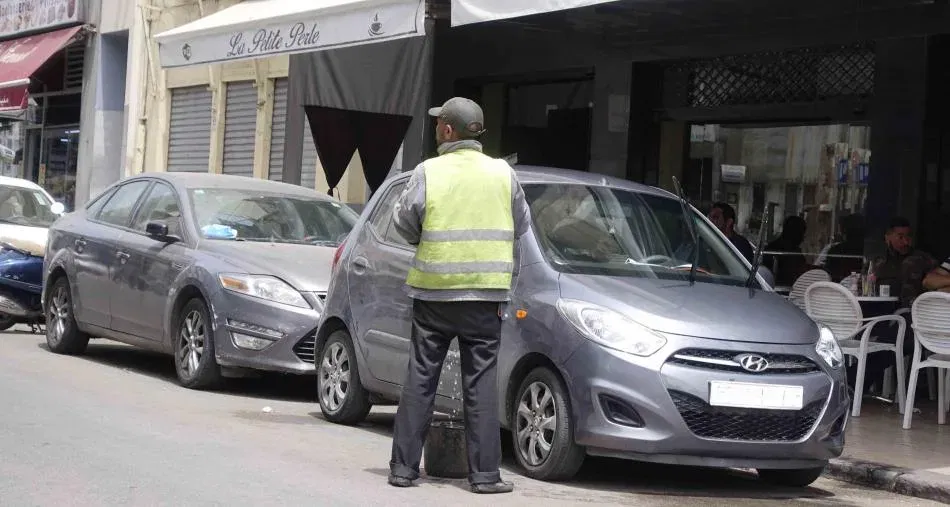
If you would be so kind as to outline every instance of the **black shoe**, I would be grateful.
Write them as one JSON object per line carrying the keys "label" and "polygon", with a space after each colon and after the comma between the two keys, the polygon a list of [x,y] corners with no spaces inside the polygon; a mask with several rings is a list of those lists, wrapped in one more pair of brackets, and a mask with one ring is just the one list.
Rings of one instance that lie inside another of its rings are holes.
{"label": "black shoe", "polygon": [[509,493],[513,491],[514,487],[513,483],[503,481],[499,481],[494,483],[486,483],[472,484],[471,489],[473,493],[482,494],[492,494]]}
{"label": "black shoe", "polygon": [[402,488],[412,487],[412,481],[406,478],[393,475],[389,475],[388,479],[388,483],[392,486]]}

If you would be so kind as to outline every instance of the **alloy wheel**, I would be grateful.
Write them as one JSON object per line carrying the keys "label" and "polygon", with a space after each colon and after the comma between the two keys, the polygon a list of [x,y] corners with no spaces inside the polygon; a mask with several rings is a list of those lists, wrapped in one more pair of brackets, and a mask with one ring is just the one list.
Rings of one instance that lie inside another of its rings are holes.
{"label": "alloy wheel", "polygon": [[529,385],[520,398],[517,413],[516,429],[518,449],[525,461],[532,466],[538,466],[545,462],[550,455],[553,447],[557,418],[557,409],[551,389],[545,384],[539,381]]}
{"label": "alloy wheel", "polygon": [[204,350],[206,329],[203,317],[197,310],[193,310],[187,315],[182,324],[179,335],[178,348],[178,359],[181,370],[189,377],[194,376],[200,365],[200,361]]}
{"label": "alloy wheel", "polygon": [[47,318],[48,336],[53,345],[59,344],[65,335],[69,317],[69,304],[67,290],[65,286],[58,286],[49,302]]}
{"label": "alloy wheel", "polygon": [[331,412],[337,412],[346,400],[346,396],[349,389],[350,379],[350,366],[348,354],[342,343],[334,342],[327,347],[320,365],[320,375],[321,387],[319,395],[324,406]]}

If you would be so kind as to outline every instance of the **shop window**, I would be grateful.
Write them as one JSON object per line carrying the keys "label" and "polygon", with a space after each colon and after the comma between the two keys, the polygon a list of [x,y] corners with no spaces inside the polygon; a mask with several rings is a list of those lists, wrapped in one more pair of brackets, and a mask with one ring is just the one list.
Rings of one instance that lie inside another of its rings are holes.
{"label": "shop window", "polygon": [[807,230],[801,249],[810,262],[816,261],[820,252],[829,245],[842,239],[841,223],[844,218],[853,215],[864,216],[871,155],[869,148],[870,128],[863,125],[836,124],[832,125],[766,126],[693,125],[693,129],[701,129],[710,134],[701,137],[695,136],[690,144],[690,158],[695,159],[712,153],[712,200],[730,203],[737,212],[736,230],[754,244],[758,241],[763,214],[773,210],[769,228],[766,232],[766,244],[780,236],[785,218],[794,215],[805,218]]}

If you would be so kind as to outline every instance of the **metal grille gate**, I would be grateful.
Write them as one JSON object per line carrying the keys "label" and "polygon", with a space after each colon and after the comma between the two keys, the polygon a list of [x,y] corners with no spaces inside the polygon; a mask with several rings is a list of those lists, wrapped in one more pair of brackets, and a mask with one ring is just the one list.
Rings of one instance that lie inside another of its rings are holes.
{"label": "metal grille gate", "polygon": [[274,104],[272,120],[272,128],[268,179],[275,181],[282,181],[283,175],[283,168],[284,150],[286,138],[286,126],[288,94],[288,79],[284,78],[275,80],[274,95]]}
{"label": "metal grille gate", "polygon": [[212,93],[205,85],[185,88],[176,88],[171,90],[171,113],[169,125],[169,137],[167,159],[167,171],[172,172],[208,172],[210,152]]}
{"label": "metal grille gate", "polygon": [[224,129],[224,139],[222,169],[223,174],[253,177],[257,110],[257,90],[252,81],[227,83]]}
{"label": "metal grille gate", "polygon": [[681,83],[675,97],[668,97],[676,106],[700,108],[747,105],[782,104],[825,101],[843,98],[869,98],[874,93],[875,54],[872,43],[800,49],[729,56],[712,59],[673,62],[667,65],[665,81]]}

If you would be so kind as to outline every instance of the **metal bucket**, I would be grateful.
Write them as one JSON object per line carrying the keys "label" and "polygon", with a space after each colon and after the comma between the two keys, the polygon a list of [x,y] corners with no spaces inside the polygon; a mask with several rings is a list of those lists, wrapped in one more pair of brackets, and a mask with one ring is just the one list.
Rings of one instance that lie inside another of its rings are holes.
{"label": "metal bucket", "polygon": [[459,421],[434,421],[430,426],[424,448],[424,467],[427,475],[431,477],[452,478],[466,478],[470,472],[467,461],[467,449],[465,437],[465,425]]}

